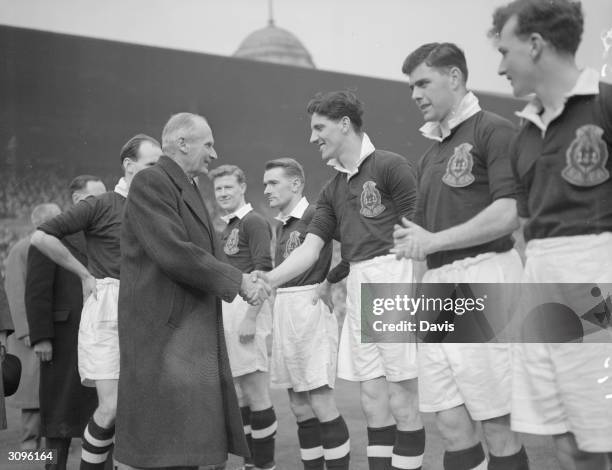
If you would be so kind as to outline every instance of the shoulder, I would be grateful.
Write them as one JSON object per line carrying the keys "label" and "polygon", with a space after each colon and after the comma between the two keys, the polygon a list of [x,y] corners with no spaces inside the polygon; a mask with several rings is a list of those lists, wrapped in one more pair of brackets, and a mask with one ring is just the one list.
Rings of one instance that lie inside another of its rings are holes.
{"label": "shoulder", "polygon": [[487,131],[493,131],[497,129],[504,128],[508,129],[509,128],[515,130],[517,126],[509,120],[495,113],[483,109],[480,113],[478,113],[476,122],[477,128]]}
{"label": "shoulder", "polygon": [[257,212],[252,210],[242,218],[241,223],[246,228],[269,227],[268,221],[266,220],[264,216]]}
{"label": "shoulder", "polygon": [[303,223],[307,224],[311,221],[315,214],[316,210],[316,206],[310,203],[302,215],[301,219],[300,219]]}
{"label": "shoulder", "polygon": [[388,164],[390,165],[400,163],[406,163],[409,161],[405,157],[397,153],[386,150],[380,150],[376,149],[373,155],[377,163]]}

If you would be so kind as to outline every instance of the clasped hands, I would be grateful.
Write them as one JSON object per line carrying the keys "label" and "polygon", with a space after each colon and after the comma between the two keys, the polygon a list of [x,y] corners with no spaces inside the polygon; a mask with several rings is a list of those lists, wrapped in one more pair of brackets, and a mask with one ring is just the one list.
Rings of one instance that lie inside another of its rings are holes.
{"label": "clasped hands", "polygon": [[434,234],[428,231],[416,224],[403,217],[402,220],[402,225],[396,224],[394,226],[393,237],[394,247],[389,251],[395,255],[398,260],[402,258],[412,259],[417,261],[421,261],[425,260],[426,256],[436,251],[434,247]]}
{"label": "clasped hands", "polygon": [[272,291],[265,273],[259,271],[255,271],[249,274],[243,274],[240,292],[241,297],[251,305],[259,305],[269,297],[270,297]]}

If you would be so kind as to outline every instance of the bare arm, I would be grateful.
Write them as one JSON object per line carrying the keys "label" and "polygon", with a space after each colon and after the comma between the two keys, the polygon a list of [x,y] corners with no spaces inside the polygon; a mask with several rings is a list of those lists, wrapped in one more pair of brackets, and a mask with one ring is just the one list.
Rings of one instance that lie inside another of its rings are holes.
{"label": "bare arm", "polygon": [[77,275],[82,281],[91,276],[87,268],[74,257],[67,248],[63,245],[59,239],[40,230],[36,230],[32,236],[31,240],[31,244],[56,263]]}
{"label": "bare arm", "polygon": [[310,233],[306,235],[303,243],[298,247],[278,266],[266,275],[271,287],[277,287],[300,275],[312,266],[318,260],[319,254],[324,246],[324,241],[318,236]]}
{"label": "bare arm", "polygon": [[[511,233],[519,227],[515,198],[501,198],[496,200],[468,221],[437,233],[432,233],[405,219],[403,221],[404,227],[396,226],[394,233],[395,246],[392,252],[419,259],[436,252],[464,248],[488,242]],[[411,246],[411,255],[405,251],[406,246]]]}

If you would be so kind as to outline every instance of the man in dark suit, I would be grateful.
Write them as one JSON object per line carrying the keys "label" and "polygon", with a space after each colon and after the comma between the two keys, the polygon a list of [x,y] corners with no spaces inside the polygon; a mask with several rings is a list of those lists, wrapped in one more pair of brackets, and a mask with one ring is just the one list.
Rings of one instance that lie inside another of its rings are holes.
{"label": "man in dark suit", "polygon": [[[93,414],[98,402],[95,389],[81,385],[77,362],[77,340],[83,302],[80,278],[58,265],[34,247],[30,247],[27,260],[27,273],[25,289],[25,303],[31,343],[40,361],[40,395],[41,435],[45,437],[45,448],[58,450],[58,463],[46,465],[48,469],[61,470],[66,468],[69,447],[72,438],[82,436],[89,417]],[[69,185],[72,200],[75,204],[86,197],[103,194],[107,190],[99,178],[89,175],[79,175]],[[84,237],[80,233],[62,238],[63,245],[83,264],[88,264]]]}
{"label": "man in dark suit", "polygon": [[154,167],[143,170],[134,178],[126,205],[121,234],[122,257],[119,308],[120,369],[116,431],[116,458],[121,468],[140,467],[223,467],[229,452],[247,457],[248,452],[228,359],[222,324],[221,299],[230,302],[238,293],[255,305],[267,297],[270,290],[226,262],[207,209],[194,180],[199,175],[207,173],[210,161],[217,158],[211,129],[203,117],[188,113],[181,113],[171,117],[163,130],[162,145],[165,154]]}

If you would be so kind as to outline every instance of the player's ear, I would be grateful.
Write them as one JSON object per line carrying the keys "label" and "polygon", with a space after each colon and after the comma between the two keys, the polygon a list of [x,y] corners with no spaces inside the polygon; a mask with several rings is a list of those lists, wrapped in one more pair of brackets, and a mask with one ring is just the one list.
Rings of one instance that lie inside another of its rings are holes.
{"label": "player's ear", "polygon": [[529,36],[530,56],[533,61],[537,61],[547,43],[547,41],[538,33],[533,33]]}

